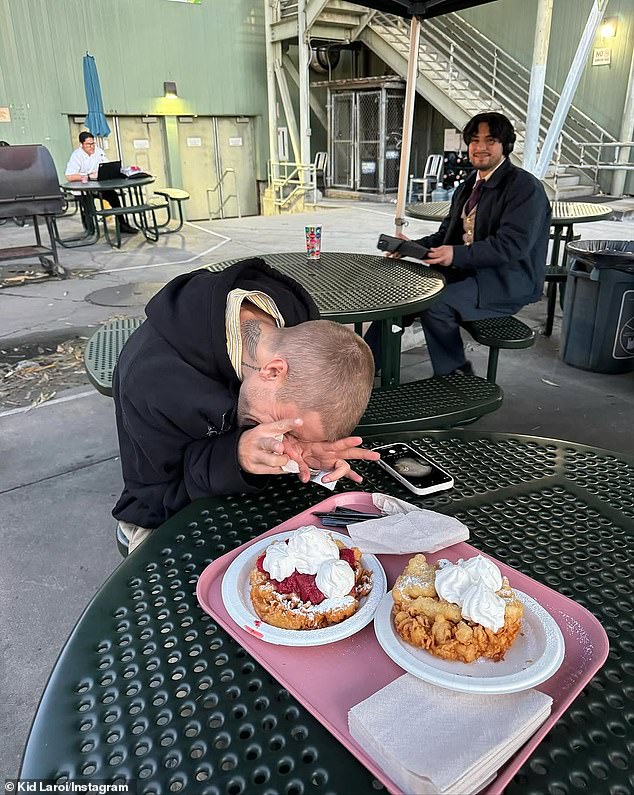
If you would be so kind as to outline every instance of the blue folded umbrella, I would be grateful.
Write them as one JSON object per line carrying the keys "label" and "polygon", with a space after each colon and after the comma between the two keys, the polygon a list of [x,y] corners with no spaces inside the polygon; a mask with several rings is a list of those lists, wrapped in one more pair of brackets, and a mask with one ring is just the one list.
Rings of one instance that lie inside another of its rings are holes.
{"label": "blue folded umbrella", "polygon": [[94,136],[107,137],[110,133],[110,128],[108,124],[104,113],[102,96],[96,64],[94,57],[86,53],[83,59],[83,63],[84,81],[88,112],[86,117],[85,124],[87,128]]}

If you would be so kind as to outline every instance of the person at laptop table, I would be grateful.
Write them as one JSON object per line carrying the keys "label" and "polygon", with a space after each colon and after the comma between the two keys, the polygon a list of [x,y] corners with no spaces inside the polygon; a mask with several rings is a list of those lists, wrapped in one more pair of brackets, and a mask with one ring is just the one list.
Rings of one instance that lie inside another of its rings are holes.
{"label": "person at laptop table", "polygon": [[[68,182],[83,182],[97,179],[100,164],[108,163],[104,150],[97,146],[93,135],[89,131],[84,131],[79,134],[80,146],[72,152],[65,170],[65,175]],[[115,190],[105,190],[99,192],[100,199],[106,199],[112,208],[117,208],[121,207],[120,197]],[[120,229],[123,234],[135,234],[139,231],[130,225],[123,216],[120,221]]]}

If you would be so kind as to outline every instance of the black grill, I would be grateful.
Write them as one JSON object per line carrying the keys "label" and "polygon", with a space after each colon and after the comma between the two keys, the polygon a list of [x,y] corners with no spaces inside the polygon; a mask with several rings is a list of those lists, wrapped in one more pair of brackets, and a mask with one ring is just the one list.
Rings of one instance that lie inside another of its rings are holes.
{"label": "black grill", "polygon": [[[61,214],[65,208],[65,201],[59,185],[56,171],[50,152],[43,145],[0,146],[0,219],[19,219],[29,216],[33,219],[32,227],[36,238],[36,244],[16,247],[0,248],[0,262],[20,259],[37,258],[42,266],[47,272],[64,277],[66,272],[59,263],[56,250],[53,221],[55,214]],[[43,246],[38,223],[38,216],[43,217],[47,226],[50,242],[49,247]]]}

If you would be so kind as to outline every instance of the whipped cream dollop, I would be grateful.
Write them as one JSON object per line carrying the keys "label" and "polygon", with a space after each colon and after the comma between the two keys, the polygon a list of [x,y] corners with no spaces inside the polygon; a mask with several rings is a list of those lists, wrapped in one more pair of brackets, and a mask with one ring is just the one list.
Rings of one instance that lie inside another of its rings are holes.
{"label": "whipped cream dollop", "polygon": [[495,593],[502,588],[502,576],[498,567],[490,561],[479,555],[466,560],[461,559],[455,564],[445,560],[439,561],[439,568],[436,572],[435,587],[438,597],[461,607],[461,616],[496,632],[504,626],[505,601]]}
{"label": "whipped cream dollop", "polygon": [[434,583],[437,594],[446,601],[460,605],[461,604],[464,593],[473,583],[470,573],[459,565],[450,564],[445,565],[436,572],[435,583]]}
{"label": "whipped cream dollop", "polygon": [[492,590],[482,581],[470,586],[463,595],[461,609],[462,617],[498,632],[504,625],[505,619],[505,601]]}
{"label": "whipped cream dollop", "polygon": [[286,542],[282,541],[275,541],[267,549],[262,566],[269,574],[271,578],[279,582],[285,579],[293,574],[295,567],[295,559]]}
{"label": "whipped cream dollop", "polygon": [[[327,561],[339,561],[339,548],[327,532],[314,526],[305,526],[296,530],[287,542],[283,541],[273,542],[267,549],[262,566],[274,580],[281,581],[292,575],[295,570],[302,574],[316,574],[323,563]],[[350,566],[344,562],[345,566],[354,574]]]}
{"label": "whipped cream dollop", "polygon": [[316,574],[323,561],[339,559],[339,548],[327,532],[314,526],[299,527],[289,539],[287,546],[295,561],[295,567],[299,573],[308,574]]}
{"label": "whipped cream dollop", "polygon": [[336,598],[345,596],[350,593],[355,584],[355,573],[349,564],[345,560],[338,559],[336,560],[326,560],[320,566],[317,572],[315,581],[318,589],[328,598]]}

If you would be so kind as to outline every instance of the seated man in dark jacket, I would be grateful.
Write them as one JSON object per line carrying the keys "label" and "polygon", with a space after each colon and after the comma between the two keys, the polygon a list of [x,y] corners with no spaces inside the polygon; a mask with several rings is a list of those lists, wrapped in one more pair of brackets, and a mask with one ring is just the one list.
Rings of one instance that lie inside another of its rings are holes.
{"label": "seated man in dark jacket", "polygon": [[112,513],[119,522],[117,539],[132,550],[156,527],[198,497],[253,491],[264,486],[262,475],[283,474],[290,460],[295,461],[302,481],[310,479],[309,467],[329,471],[326,482],[348,477],[358,483],[362,478],[351,469],[346,459],[378,459],[378,454],[360,448],[361,438],[348,436],[364,412],[371,393],[374,367],[368,346],[348,328],[322,319],[310,295],[296,282],[256,258],[239,262],[218,273],[201,270],[175,277],[146,306],[147,319],[125,344],[115,370],[113,385],[124,489]]}
{"label": "seated man in dark jacket", "polygon": [[464,128],[463,135],[470,161],[476,170],[454,193],[449,213],[436,233],[416,241],[431,249],[425,262],[441,271],[447,283],[438,300],[420,315],[435,376],[459,371],[472,373],[471,365],[466,359],[460,333],[460,322],[477,320],[488,317],[512,315],[527,304],[539,301],[542,295],[550,225],[550,204],[540,181],[526,171],[513,165],[509,158],[515,139],[512,123],[499,112],[486,112],[474,116]]}

